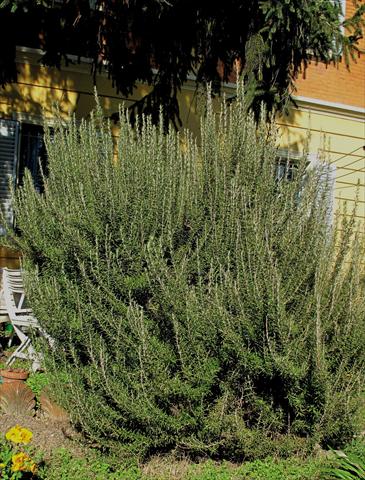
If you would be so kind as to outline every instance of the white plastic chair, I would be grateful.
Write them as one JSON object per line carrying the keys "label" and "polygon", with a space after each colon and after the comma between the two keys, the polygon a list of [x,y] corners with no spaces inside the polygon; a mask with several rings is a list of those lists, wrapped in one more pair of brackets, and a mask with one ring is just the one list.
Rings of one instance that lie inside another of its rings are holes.
{"label": "white plastic chair", "polygon": [[17,358],[24,359],[32,361],[32,370],[35,371],[40,368],[42,356],[36,352],[31,342],[29,334],[32,330],[38,332],[46,338],[52,344],[52,340],[41,328],[37,320],[34,316],[31,309],[27,307],[26,297],[24,289],[22,271],[3,268],[2,279],[2,285],[4,304],[6,310],[10,321],[14,329],[14,334],[18,337],[20,344],[7,360],[7,365],[11,366]]}

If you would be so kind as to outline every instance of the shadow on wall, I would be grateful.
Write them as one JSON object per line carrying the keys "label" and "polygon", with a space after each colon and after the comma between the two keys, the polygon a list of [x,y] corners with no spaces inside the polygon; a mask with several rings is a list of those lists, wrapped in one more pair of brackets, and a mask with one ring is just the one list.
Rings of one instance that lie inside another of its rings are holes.
{"label": "shadow on wall", "polygon": [[298,127],[301,123],[302,117],[302,113],[293,106],[288,112],[277,116],[276,122],[279,129],[279,142],[280,148],[285,149],[289,152],[295,154],[300,154],[307,151],[309,153],[318,153],[312,151],[313,147],[311,144],[310,124],[307,125],[307,128]]}
{"label": "shadow on wall", "polygon": [[[56,106],[64,119],[69,118],[71,114],[75,114],[78,120],[87,117],[95,107],[93,78],[88,64],[76,64],[62,67],[62,69],[40,66],[39,61],[40,56],[36,54],[27,54],[25,59],[20,58],[17,65],[18,71],[18,82],[7,85],[4,89],[0,89],[0,117],[16,119],[33,123],[43,123],[43,119],[52,119]],[[146,88],[136,89],[136,94],[130,99],[125,99],[116,94],[111,82],[105,74],[97,77],[97,89],[100,102],[107,116],[117,112],[121,103],[128,105],[145,93]]]}
{"label": "shadow on wall", "polygon": [[[40,53],[28,51],[18,51],[18,81],[0,90],[0,117],[41,124],[44,118],[52,120],[56,104],[63,118],[69,118],[70,114],[75,114],[78,120],[87,117],[95,107],[94,92],[94,83],[90,63],[63,65],[61,70],[40,65]],[[118,95],[106,73],[102,73],[97,76],[96,85],[100,103],[107,117],[117,118],[117,113],[121,104],[128,107],[151,91],[151,87],[141,84],[137,85],[132,95],[127,98]],[[188,126],[194,133],[198,133],[200,125],[199,114],[203,109],[202,105],[205,103],[205,89],[196,88],[195,83],[189,80],[178,95],[180,107],[180,117],[184,127]]]}
{"label": "shadow on wall", "polygon": [[18,82],[6,86],[0,93],[0,112],[4,117],[11,118],[32,123],[41,123],[43,118],[51,118],[53,110],[58,103],[61,116],[67,116],[69,112],[72,112],[77,102],[77,93],[73,91],[73,83],[59,71],[52,69],[52,76],[47,69],[39,66],[27,64],[21,64],[17,66],[19,71],[18,78]]}

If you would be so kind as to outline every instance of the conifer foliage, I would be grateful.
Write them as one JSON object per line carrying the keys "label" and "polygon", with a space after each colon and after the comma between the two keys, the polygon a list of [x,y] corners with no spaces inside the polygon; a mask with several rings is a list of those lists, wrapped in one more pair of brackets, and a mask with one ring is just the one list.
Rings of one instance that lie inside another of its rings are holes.
{"label": "conifer foliage", "polygon": [[[363,0],[348,1],[347,13],[342,7],[347,3],[340,0],[230,0],[220,1],[188,0],[0,0],[0,87],[17,80],[16,45],[42,49],[41,63],[58,68],[83,58],[90,58],[95,84],[100,71],[107,72],[117,93],[133,101],[131,108],[132,115],[143,112],[151,115],[154,122],[158,121],[160,104],[164,104],[164,120],[181,124],[178,95],[188,78],[195,78],[196,86],[204,87],[211,81],[215,93],[220,93],[222,82],[233,81],[237,60],[247,88],[246,100],[257,114],[263,102],[269,112],[286,109],[291,95],[295,93],[295,80],[311,62],[323,62],[327,65],[343,62],[348,66],[361,52],[359,41],[363,38],[365,23],[365,5]],[[140,82],[151,87],[140,99],[135,87]]]}
{"label": "conifer foliage", "polygon": [[141,456],[171,450],[193,454],[245,459],[304,447],[312,442],[337,445],[353,435],[357,393],[363,381],[365,341],[363,287],[361,280],[359,247],[352,220],[341,222],[341,235],[328,222],[329,197],[325,168],[309,169],[305,158],[298,162],[291,180],[277,175],[277,134],[273,125],[267,125],[265,112],[258,124],[246,109],[240,85],[237,100],[215,114],[209,97],[198,141],[188,132],[181,134],[155,126],[144,116],[133,129],[126,114],[121,110],[119,139],[116,145],[99,109],[90,120],[57,125],[52,135],[45,135],[50,164],[42,195],[35,191],[29,174],[16,196],[16,218],[20,234],[13,239],[24,255],[32,306],[42,326],[55,340],[53,349],[45,349],[45,365],[55,376],[54,390],[74,421],[92,440],[115,451]]}

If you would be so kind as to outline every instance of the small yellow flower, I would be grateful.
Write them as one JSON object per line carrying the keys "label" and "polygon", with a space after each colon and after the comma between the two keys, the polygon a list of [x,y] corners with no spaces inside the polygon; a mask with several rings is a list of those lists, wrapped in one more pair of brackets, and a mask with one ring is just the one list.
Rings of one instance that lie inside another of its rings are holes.
{"label": "small yellow flower", "polygon": [[33,435],[31,431],[25,428],[23,428],[18,425],[14,426],[16,427],[13,427],[7,431],[5,436],[7,440],[16,443],[28,444],[31,440]]}
{"label": "small yellow flower", "polygon": [[12,462],[13,464],[11,470],[15,472],[18,471],[22,471],[26,468],[25,463],[30,460],[30,457],[26,454],[23,452],[19,452],[21,453],[14,454],[12,457]]}
{"label": "small yellow flower", "polygon": [[12,465],[11,469],[13,472],[24,471],[31,471],[29,472],[35,473],[36,469],[36,465],[27,454],[23,452],[19,452],[19,453],[13,455],[12,458]]}
{"label": "small yellow flower", "polygon": [[4,463],[0,463],[0,468],[5,468],[6,466],[6,464]]}

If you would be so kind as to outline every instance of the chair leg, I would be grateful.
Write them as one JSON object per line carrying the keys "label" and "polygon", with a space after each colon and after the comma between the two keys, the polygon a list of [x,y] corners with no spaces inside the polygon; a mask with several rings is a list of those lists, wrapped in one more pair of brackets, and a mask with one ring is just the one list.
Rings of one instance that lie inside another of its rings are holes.
{"label": "chair leg", "polygon": [[28,338],[23,342],[22,342],[9,358],[6,363],[9,367],[13,364],[17,358],[32,361],[32,365],[31,370],[34,372],[40,369],[42,356],[36,352],[34,348],[32,347],[30,338]]}
{"label": "chair leg", "polygon": [[27,337],[17,348],[11,355],[7,361],[6,364],[9,366],[11,366],[17,358],[21,358],[26,359],[27,357],[27,353],[26,355],[25,351],[30,345],[30,338]]}

